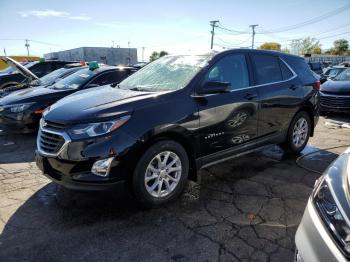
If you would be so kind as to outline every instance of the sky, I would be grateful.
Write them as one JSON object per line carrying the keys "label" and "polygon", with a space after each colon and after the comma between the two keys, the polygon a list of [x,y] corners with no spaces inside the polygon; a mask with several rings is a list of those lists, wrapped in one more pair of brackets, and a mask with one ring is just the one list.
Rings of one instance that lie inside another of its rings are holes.
{"label": "sky", "polygon": [[[27,55],[24,39],[29,39],[29,54],[41,56],[45,53],[85,46],[120,47],[138,47],[138,61],[147,60],[151,52],[164,50],[170,53],[204,52],[210,49],[210,20],[220,20],[220,27],[232,30],[230,31],[219,28],[215,28],[214,49],[219,50],[226,48],[251,47],[251,24],[259,24],[256,28],[255,45],[259,46],[264,42],[272,41],[281,43],[283,47],[289,47],[290,39],[297,39],[312,36],[319,38],[323,49],[329,49],[335,39],[344,38],[350,41],[350,7],[336,10],[350,3],[350,0],[227,0],[180,0],[172,1],[156,0],[140,1],[100,0],[96,1],[66,0],[53,1],[45,0],[0,0],[0,55],[4,55],[4,48],[7,55]],[[329,13],[313,23],[290,30],[292,26]],[[335,9],[332,15],[328,14]]]}

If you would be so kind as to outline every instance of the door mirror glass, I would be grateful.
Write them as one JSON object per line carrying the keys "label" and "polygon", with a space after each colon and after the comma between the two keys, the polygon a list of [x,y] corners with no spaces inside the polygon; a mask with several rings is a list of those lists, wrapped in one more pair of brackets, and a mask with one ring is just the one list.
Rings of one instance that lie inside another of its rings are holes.
{"label": "door mirror glass", "polygon": [[228,82],[209,81],[208,81],[204,83],[198,91],[199,94],[212,94],[225,93],[230,91],[231,89],[231,84]]}

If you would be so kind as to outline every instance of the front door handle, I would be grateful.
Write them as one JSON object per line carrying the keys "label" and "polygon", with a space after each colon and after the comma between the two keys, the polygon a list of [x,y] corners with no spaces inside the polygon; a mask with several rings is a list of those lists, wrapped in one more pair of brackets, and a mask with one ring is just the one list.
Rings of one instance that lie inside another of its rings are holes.
{"label": "front door handle", "polygon": [[247,100],[252,100],[258,97],[257,94],[251,94],[249,93],[247,94],[243,97]]}

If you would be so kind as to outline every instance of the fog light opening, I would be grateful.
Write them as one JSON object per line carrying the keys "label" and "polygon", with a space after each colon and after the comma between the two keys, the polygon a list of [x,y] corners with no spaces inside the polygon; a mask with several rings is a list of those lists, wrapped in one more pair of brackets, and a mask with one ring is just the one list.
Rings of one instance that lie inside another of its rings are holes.
{"label": "fog light opening", "polygon": [[110,170],[112,161],[113,161],[114,157],[110,157],[110,158],[99,160],[94,163],[91,170],[92,173],[97,176],[106,177],[109,175]]}

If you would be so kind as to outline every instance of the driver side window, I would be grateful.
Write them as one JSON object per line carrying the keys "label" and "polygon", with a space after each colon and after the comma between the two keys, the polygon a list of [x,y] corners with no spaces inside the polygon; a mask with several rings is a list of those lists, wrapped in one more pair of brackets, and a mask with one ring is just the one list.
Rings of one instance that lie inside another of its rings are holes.
{"label": "driver side window", "polygon": [[247,66],[246,59],[244,54],[234,54],[232,55],[228,55],[224,57],[215,64],[207,73],[205,79],[206,81],[225,82],[229,82],[232,90],[248,87],[249,85],[249,76]]}

